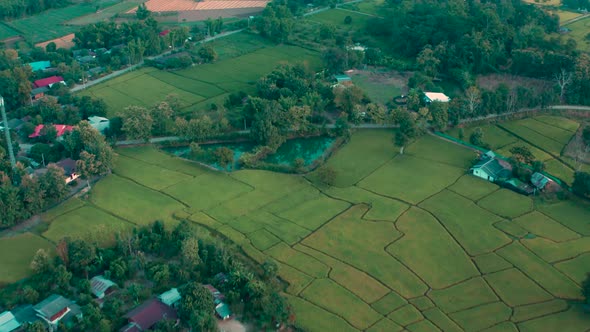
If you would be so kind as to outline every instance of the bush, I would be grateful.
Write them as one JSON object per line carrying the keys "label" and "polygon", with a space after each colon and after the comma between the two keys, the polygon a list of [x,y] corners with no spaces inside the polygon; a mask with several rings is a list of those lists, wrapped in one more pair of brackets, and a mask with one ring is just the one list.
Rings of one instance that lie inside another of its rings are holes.
{"label": "bush", "polygon": [[352,23],[352,17],[350,16],[346,16],[344,19],[344,24],[347,24],[348,25]]}

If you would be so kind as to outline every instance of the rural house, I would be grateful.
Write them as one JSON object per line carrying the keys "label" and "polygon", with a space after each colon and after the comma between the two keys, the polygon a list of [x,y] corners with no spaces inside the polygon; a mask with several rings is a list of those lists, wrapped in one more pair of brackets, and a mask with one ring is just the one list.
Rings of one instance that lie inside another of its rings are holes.
{"label": "rural house", "polygon": [[[60,137],[66,133],[67,132],[69,132],[73,131],[73,126],[58,124],[54,125],[54,126],[57,132],[57,133],[56,137]],[[27,137],[32,138],[34,138],[43,136],[45,134],[42,134],[42,130],[45,126],[42,124],[36,126],[34,132]]]}
{"label": "rural house", "polygon": [[214,299],[215,308],[215,312],[219,317],[220,318],[224,320],[229,318],[231,316],[231,312],[228,305],[222,301],[226,298],[225,297],[221,292],[211,285],[207,284],[208,285],[202,285],[206,288],[207,288],[212,295]]}
{"label": "rural house", "polygon": [[168,306],[175,308],[180,300],[181,296],[177,288],[173,288],[168,291],[165,292],[158,296],[158,299],[163,303]]}
{"label": "rural house", "polygon": [[81,308],[70,300],[65,298],[61,295],[53,294],[33,307],[38,316],[48,324],[51,330],[55,330],[57,328],[58,324],[62,320],[66,322],[74,318],[82,318]]}
{"label": "rural house", "polygon": [[20,324],[30,324],[34,323],[38,321],[42,321],[40,317],[39,317],[31,304],[21,305],[16,307],[12,309],[12,313]]}
{"label": "rural house", "polygon": [[[117,286],[114,282],[105,278],[101,275],[93,277],[90,281],[92,294],[99,299],[102,299],[113,292]],[[73,161],[74,169],[75,171],[75,161],[70,159],[68,160]],[[68,171],[64,168],[67,177]],[[66,183],[68,182],[66,179]]]}
{"label": "rural house", "polygon": [[424,95],[424,102],[428,104],[429,103],[436,101],[445,103],[450,101],[450,98],[443,93],[431,92],[425,92]]}
{"label": "rural house", "polygon": [[492,151],[487,151],[477,163],[470,168],[470,172],[474,175],[483,179],[491,182],[502,181],[510,178],[511,174],[511,166],[506,162],[500,159],[496,158]]}
{"label": "rural house", "polygon": [[15,330],[19,328],[21,325],[12,313],[8,311],[4,311],[6,312],[0,313],[0,332],[10,332]]}
{"label": "rural house", "polygon": [[39,61],[35,62],[28,63],[28,64],[31,68],[33,72],[46,70],[47,69],[51,67],[50,61]]}
{"label": "rural house", "polygon": [[339,75],[335,75],[334,77],[336,81],[337,85],[345,86],[349,86],[353,85],[352,79],[347,75],[341,74]]}
{"label": "rural house", "polygon": [[[65,180],[66,184],[67,184],[75,180],[81,176],[76,172],[76,161],[70,158],[66,158],[56,163],[57,166],[61,167],[64,171]],[[113,284],[108,287],[114,286],[113,285],[115,284],[104,278],[103,279],[101,279],[105,281],[105,287],[109,282]],[[97,283],[97,287],[99,286]]]}
{"label": "rural house", "polygon": [[129,332],[144,331],[149,329],[160,321],[165,319],[172,320],[177,320],[177,315],[174,309],[166,305],[157,299],[151,299],[126,314],[125,316],[128,320],[128,324],[119,330],[122,332]]}
{"label": "rural house", "polygon": [[66,85],[65,81],[64,81],[63,77],[59,76],[53,76],[42,79],[37,80],[33,83],[35,88],[47,87],[51,88],[54,84],[60,83],[61,84]]}
{"label": "rural house", "polygon": [[541,173],[537,172],[536,172],[532,174],[531,178],[531,182],[535,187],[535,188],[539,190],[543,190],[545,187],[553,182],[554,181]]}
{"label": "rural house", "polygon": [[32,89],[31,94],[30,92],[32,102],[33,101],[38,100],[44,97],[46,92],[50,91],[49,90],[48,87],[39,87],[41,88],[36,88]]}

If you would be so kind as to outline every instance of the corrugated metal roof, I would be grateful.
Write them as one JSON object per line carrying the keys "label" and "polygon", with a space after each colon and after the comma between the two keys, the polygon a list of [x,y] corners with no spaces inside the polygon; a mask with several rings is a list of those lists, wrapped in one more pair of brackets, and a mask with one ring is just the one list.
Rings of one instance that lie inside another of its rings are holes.
{"label": "corrugated metal roof", "polygon": [[163,303],[170,306],[177,302],[181,299],[181,296],[177,288],[172,288],[172,289],[163,293],[159,296],[158,297],[162,303]]}

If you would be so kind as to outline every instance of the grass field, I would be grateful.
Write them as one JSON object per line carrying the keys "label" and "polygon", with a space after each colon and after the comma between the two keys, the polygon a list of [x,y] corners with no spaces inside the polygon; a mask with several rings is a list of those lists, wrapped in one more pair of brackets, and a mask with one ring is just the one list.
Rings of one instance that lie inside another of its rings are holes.
{"label": "grass field", "polygon": [[[365,27],[367,23],[371,18],[371,16],[360,13],[357,13],[350,11],[338,9],[331,9],[308,17],[308,20],[312,21],[312,22],[328,24],[336,26],[340,28],[353,29],[360,29]],[[348,25],[343,22],[347,16],[351,16],[352,20],[351,24]]]}
{"label": "grass field", "polygon": [[339,8],[356,11],[367,14],[379,16],[379,11],[384,1],[382,0],[369,0],[367,1],[363,1],[358,3],[341,5]]}
{"label": "grass field", "polygon": [[[319,57],[317,53],[293,46],[283,45],[258,48],[246,48],[243,54],[222,45],[227,58],[219,60],[214,64],[203,64],[188,69],[171,72],[162,71],[152,68],[146,68],[120,76],[114,79],[94,86],[81,93],[104,99],[109,107],[109,117],[124,111],[125,107],[132,105],[151,106],[165,98],[169,94],[173,93],[178,95],[184,112],[203,110],[214,101],[222,103],[224,96],[231,92],[242,91],[252,93],[255,88],[255,84],[260,77],[270,72],[280,64],[285,63],[306,62],[312,68],[316,68],[319,63]],[[252,38],[259,38],[242,32],[236,38],[242,37],[246,42]]]}
{"label": "grass field", "polygon": [[[77,31],[80,27],[64,24],[73,19],[94,13],[96,10],[96,3],[80,3],[63,8],[49,10],[33,16],[12,21],[7,24],[13,28],[26,38],[34,43],[40,42],[57,38]],[[104,1],[100,5],[107,5],[115,1]]]}
{"label": "grass field", "polygon": [[[0,239],[0,263],[11,268],[9,273],[0,275],[0,282],[16,280],[28,274],[28,263],[38,248],[49,247],[62,237],[88,238],[89,234],[111,234],[129,229],[134,224],[146,224],[158,219],[173,225],[180,218],[208,228],[240,246],[244,252],[258,262],[271,258],[278,263],[280,278],[289,284],[284,291],[295,314],[297,327],[309,331],[518,331],[544,331],[544,327],[567,326],[566,331],[584,332],[590,324],[590,317],[568,301],[579,299],[581,281],[590,261],[590,207],[571,201],[545,202],[514,194],[464,174],[475,153],[427,135],[409,146],[401,156],[392,145],[392,131],[364,130],[356,133],[327,163],[337,171],[336,186],[316,185],[313,173],[306,177],[253,170],[242,170],[226,174],[208,170],[165,154],[150,147],[118,149],[119,157],[114,173],[95,185],[88,198],[71,200],[42,216],[49,226],[37,235],[29,234]],[[22,248],[16,255],[7,249]],[[562,131],[550,129],[554,136]]]}
{"label": "grass field", "polygon": [[590,51],[590,41],[586,37],[590,31],[590,16],[585,18],[577,21],[566,25],[567,28],[571,30],[571,31],[567,33],[567,36],[574,39],[577,43],[578,49],[584,51]]}
{"label": "grass field", "polygon": [[19,32],[8,26],[3,23],[0,23],[0,40],[6,39],[12,37],[14,37],[19,35]]}
{"label": "grass field", "polygon": [[72,25],[77,25],[81,26],[91,24],[110,19],[117,14],[126,12],[133,8],[138,6],[139,1],[131,0],[129,1],[124,1],[111,5],[102,6],[97,12],[87,15],[75,18],[67,22],[67,24]]}

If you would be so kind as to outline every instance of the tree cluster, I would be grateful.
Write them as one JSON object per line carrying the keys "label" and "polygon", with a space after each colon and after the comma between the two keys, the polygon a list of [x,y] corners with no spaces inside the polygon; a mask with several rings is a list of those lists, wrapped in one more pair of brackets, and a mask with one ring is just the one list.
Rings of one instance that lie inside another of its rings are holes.
{"label": "tree cluster", "polygon": [[[223,243],[205,234],[198,233],[189,222],[182,222],[170,231],[159,221],[151,225],[135,229],[130,233],[117,234],[114,247],[103,248],[94,242],[66,238],[57,243],[57,257],[52,258],[43,250],[39,250],[30,265],[35,275],[20,283],[11,285],[0,290],[0,305],[7,307],[28,303],[33,305],[52,293],[58,293],[75,300],[82,307],[83,317],[79,323],[70,327],[59,327],[64,331],[109,331],[116,330],[127,322],[122,318],[125,311],[154,295],[174,287],[178,287],[182,297],[178,309],[181,325],[177,326],[172,322],[162,321],[155,327],[154,331],[174,331],[185,328],[201,331],[215,331],[213,295],[201,285],[211,283],[226,295],[225,302],[229,304],[234,312],[242,314],[246,320],[253,319],[260,328],[273,327],[277,323],[288,321],[290,311],[284,298],[279,295],[280,285],[276,279],[277,265],[268,261],[257,270],[262,270],[259,276]],[[101,274],[117,283],[122,290],[106,298],[101,310],[92,298],[88,278]],[[220,272],[225,278],[215,278]],[[150,283],[154,287],[146,287]]]}
{"label": "tree cluster", "polygon": [[67,0],[5,0],[0,2],[0,19],[17,18],[28,15],[32,15],[39,13],[48,9],[64,7],[72,3]]}
{"label": "tree cluster", "polygon": [[265,8],[262,14],[254,19],[253,27],[264,37],[278,43],[283,43],[287,41],[293,29],[295,23],[293,15],[291,11],[286,5],[279,1],[269,3]]}

